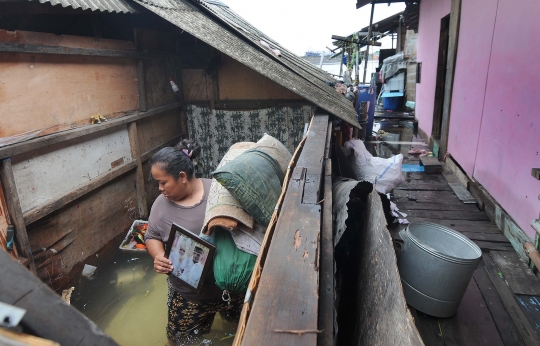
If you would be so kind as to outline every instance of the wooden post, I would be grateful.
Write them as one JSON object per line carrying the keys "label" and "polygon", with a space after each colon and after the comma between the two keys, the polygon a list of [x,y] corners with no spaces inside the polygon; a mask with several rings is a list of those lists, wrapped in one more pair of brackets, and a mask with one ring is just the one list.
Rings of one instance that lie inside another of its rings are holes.
{"label": "wooden post", "polygon": [[439,158],[443,158],[447,154],[449,125],[451,106],[455,68],[458,45],[461,7],[461,0],[452,0],[451,7],[449,30],[449,38],[447,60],[447,67],[444,92],[444,96],[442,120],[441,135]]}
{"label": "wooden post", "polygon": [[137,164],[136,173],[136,181],[137,199],[140,218],[146,218],[148,215],[148,208],[147,206],[145,189],[144,178],[138,138],[136,122],[133,122],[128,125],[128,133],[130,144],[132,159],[136,160]]}
{"label": "wooden post", "polygon": [[139,104],[139,111],[143,111],[144,113],[148,109],[147,105],[146,90],[144,72],[144,62],[142,59],[138,59],[137,62],[137,78],[138,82]]}
{"label": "wooden post", "polygon": [[339,76],[342,77],[343,69],[343,59],[345,51],[345,48],[343,47],[341,52],[340,59],[340,69]]}
{"label": "wooden post", "polygon": [[28,260],[28,264],[31,271],[36,275],[36,269],[25,224],[18,194],[15,182],[10,158],[7,158],[0,161],[0,178],[3,190],[5,194],[5,200],[8,211],[9,212],[10,222],[15,228],[15,241],[20,250]]}
{"label": "wooden post", "polygon": [[[367,40],[369,41],[373,41],[372,38],[372,30],[374,11],[375,5],[375,1],[373,1],[372,4],[370,20],[370,24],[369,24]],[[370,45],[366,45],[365,57],[364,61],[365,65],[364,67],[363,84],[367,83],[366,82],[367,66],[369,57],[369,53]]]}

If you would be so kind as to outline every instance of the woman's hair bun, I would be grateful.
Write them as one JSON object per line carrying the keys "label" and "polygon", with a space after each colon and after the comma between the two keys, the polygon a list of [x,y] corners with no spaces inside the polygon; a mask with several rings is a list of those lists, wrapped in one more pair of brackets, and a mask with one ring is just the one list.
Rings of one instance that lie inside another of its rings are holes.
{"label": "woman's hair bun", "polygon": [[188,139],[183,139],[182,141],[178,143],[175,147],[176,150],[180,150],[184,152],[184,154],[190,158],[192,160],[196,159],[199,155],[201,151],[201,147],[197,142],[193,143]]}

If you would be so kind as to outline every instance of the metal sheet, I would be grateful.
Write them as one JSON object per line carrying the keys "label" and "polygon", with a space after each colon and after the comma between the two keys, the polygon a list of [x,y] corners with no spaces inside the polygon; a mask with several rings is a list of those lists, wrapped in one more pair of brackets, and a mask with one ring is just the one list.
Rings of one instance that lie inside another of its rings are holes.
{"label": "metal sheet", "polygon": [[71,7],[74,9],[80,9],[85,10],[89,9],[93,11],[98,10],[102,12],[134,13],[138,12],[125,0],[39,0],[40,3],[49,3],[54,6],[56,5],[60,5],[63,7]]}

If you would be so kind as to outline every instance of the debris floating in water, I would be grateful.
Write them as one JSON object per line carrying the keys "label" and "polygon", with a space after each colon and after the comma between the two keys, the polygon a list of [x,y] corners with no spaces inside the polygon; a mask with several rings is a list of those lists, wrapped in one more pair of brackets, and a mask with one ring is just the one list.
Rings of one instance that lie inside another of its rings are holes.
{"label": "debris floating in water", "polygon": [[89,277],[94,274],[94,273],[97,268],[97,267],[91,265],[85,264],[85,265],[82,272],[82,276],[87,277]]}

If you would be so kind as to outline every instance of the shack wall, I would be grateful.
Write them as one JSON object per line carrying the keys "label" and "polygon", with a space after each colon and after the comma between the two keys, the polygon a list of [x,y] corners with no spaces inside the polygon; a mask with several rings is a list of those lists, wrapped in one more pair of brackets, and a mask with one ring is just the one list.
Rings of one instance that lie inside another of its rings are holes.
{"label": "shack wall", "polygon": [[[448,151],[469,176],[477,180],[495,199],[529,237],[534,237],[534,231],[529,225],[532,219],[538,218],[540,185],[531,175],[531,168],[540,166],[538,123],[536,113],[540,75],[535,73],[531,58],[539,55],[540,48],[530,44],[529,36],[522,32],[536,32],[540,27],[533,14],[540,13],[540,5],[530,1],[521,1],[517,3],[509,3],[492,0],[462,1],[461,9],[460,26],[449,127]],[[449,13],[450,0],[441,1],[427,0],[421,2],[418,44],[418,61],[422,62],[422,81],[417,86],[417,114],[420,128],[430,137],[432,126],[440,19]]]}
{"label": "shack wall", "polygon": [[420,2],[420,16],[418,34],[417,61],[422,63],[421,82],[416,85],[416,116],[419,121],[419,126],[430,138],[432,130],[435,95],[439,41],[441,23],[441,19],[450,13],[451,0],[428,0]]}
{"label": "shack wall", "polygon": [[[35,262],[38,276],[54,289],[60,288],[82,269],[83,263],[94,264],[98,261],[94,254],[114,249],[133,221],[141,217],[141,210],[149,209],[157,194],[157,185],[148,179],[150,168],[147,162],[153,152],[165,145],[169,145],[188,135],[185,112],[177,103],[180,99],[172,91],[169,81],[171,74],[170,64],[163,59],[153,58],[143,60],[142,71],[137,71],[137,60],[130,58],[70,55],[14,53],[0,53],[0,111],[3,117],[0,129],[0,151],[19,144],[18,153],[9,155],[21,210],[33,255],[38,256]],[[0,29],[0,42],[81,48],[93,48],[130,51],[152,49],[174,53],[176,48],[174,36],[154,31],[136,29],[136,43],[125,41],[32,32],[8,32]],[[59,135],[66,130],[82,132],[33,149],[24,149],[27,140],[51,134]],[[7,226],[7,214],[3,201],[0,210],[0,231],[4,236]],[[102,124],[90,125],[90,115],[101,114],[110,120]],[[144,98],[148,112],[138,112]],[[109,125],[123,117],[129,119],[114,125]],[[86,128],[93,128],[90,134],[84,132]],[[141,191],[147,192],[142,197],[137,194]],[[165,106],[163,112],[154,109]],[[52,247],[57,252],[46,250]]]}

